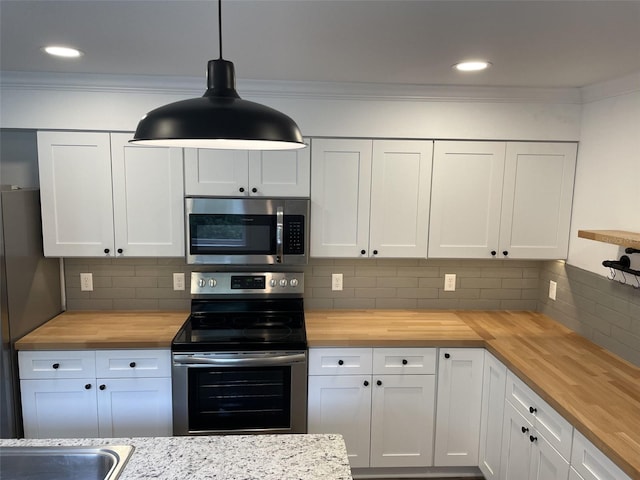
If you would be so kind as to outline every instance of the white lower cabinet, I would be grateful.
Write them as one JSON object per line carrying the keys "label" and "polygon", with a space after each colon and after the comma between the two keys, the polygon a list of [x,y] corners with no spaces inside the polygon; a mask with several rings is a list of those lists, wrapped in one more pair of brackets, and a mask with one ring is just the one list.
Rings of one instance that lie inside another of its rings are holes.
{"label": "white lower cabinet", "polygon": [[54,379],[20,380],[22,404],[24,434],[25,438],[89,438],[98,437],[98,421],[95,382],[95,378],[82,378],[78,379]]}
{"label": "white lower cabinet", "polygon": [[25,438],[116,437],[143,436],[168,436],[172,434],[170,350],[105,350],[101,351],[19,351],[19,364],[24,430]]}
{"label": "white lower cabinet", "polygon": [[571,467],[570,480],[630,480],[632,479],[628,476],[578,431],[574,430],[571,458]]}
{"label": "white lower cabinet", "polygon": [[351,467],[368,467],[370,456],[371,383],[371,375],[354,375],[314,376],[310,375],[308,381],[308,433],[340,433],[344,438]]}
{"label": "white lower cabinet", "polygon": [[435,453],[434,462],[435,466],[478,466],[478,461],[484,353],[484,348],[441,348],[439,351],[437,407],[435,438]]}
{"label": "white lower cabinet", "polygon": [[503,426],[503,436],[501,470],[500,478],[504,480],[568,480],[569,464],[550,444],[534,427],[508,400],[505,404],[505,414]]}
{"label": "white lower cabinet", "polygon": [[320,348],[309,350],[308,433],[341,433],[345,439],[351,467],[389,467],[432,466],[436,350],[432,349],[413,348],[393,349],[381,348],[369,349],[365,348],[343,349]]}
{"label": "white lower cabinet", "polygon": [[502,441],[502,424],[504,416],[505,392],[507,371],[506,367],[489,352],[485,350],[483,381],[480,434],[479,457],[479,467],[486,480],[496,480],[500,478],[500,465]]}

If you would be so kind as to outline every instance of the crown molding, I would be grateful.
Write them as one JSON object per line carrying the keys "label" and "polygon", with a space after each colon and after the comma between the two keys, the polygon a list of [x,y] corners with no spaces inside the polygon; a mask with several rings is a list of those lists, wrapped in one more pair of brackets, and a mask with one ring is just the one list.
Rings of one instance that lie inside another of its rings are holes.
{"label": "crown molding", "polygon": [[625,76],[581,88],[581,93],[582,103],[589,103],[604,99],[628,94],[636,92],[640,92],[640,71]]}
{"label": "crown molding", "polygon": [[[539,88],[424,85],[408,85],[373,83],[314,82],[244,80],[239,79],[237,88],[243,98],[260,97],[329,100],[345,100],[435,102],[475,102],[518,103],[558,103],[581,104],[580,90],[575,88]],[[103,75],[2,71],[0,75],[0,88],[4,90],[36,90],[90,92],[100,92],[173,95],[187,98],[202,95],[206,87],[205,78],[183,77]]]}

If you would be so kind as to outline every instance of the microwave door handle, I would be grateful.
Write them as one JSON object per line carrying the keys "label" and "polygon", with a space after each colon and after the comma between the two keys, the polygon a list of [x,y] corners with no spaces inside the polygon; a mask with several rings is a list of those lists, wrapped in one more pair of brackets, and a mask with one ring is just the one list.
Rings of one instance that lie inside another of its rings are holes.
{"label": "microwave door handle", "polygon": [[284,222],[284,211],[282,206],[278,206],[276,212],[276,263],[283,263],[283,244]]}

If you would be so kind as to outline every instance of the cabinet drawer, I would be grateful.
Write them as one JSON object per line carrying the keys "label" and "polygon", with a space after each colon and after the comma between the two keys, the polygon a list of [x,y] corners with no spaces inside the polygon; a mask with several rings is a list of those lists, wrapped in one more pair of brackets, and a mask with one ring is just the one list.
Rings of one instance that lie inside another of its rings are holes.
{"label": "cabinet drawer", "polygon": [[436,374],[436,348],[375,348],[373,351],[373,374]]}
{"label": "cabinet drawer", "polygon": [[570,458],[573,433],[573,426],[567,421],[517,377],[513,373],[509,371],[507,375],[506,393],[506,397],[509,402],[533,424],[534,428],[566,459]]}
{"label": "cabinet drawer", "polygon": [[102,350],[96,351],[96,377],[101,378],[156,377],[171,377],[171,355],[169,350],[164,349],[160,350],[156,349],[144,349],[142,350]]}
{"label": "cabinet drawer", "polygon": [[18,351],[19,367],[19,375],[21,379],[35,379],[78,378],[95,377],[95,355],[94,351]]}
{"label": "cabinet drawer", "polygon": [[632,480],[628,476],[597,448],[578,431],[574,429],[573,444],[571,455],[571,465],[574,470],[580,474],[580,478],[587,480]]}
{"label": "cabinet drawer", "polygon": [[319,348],[309,350],[309,375],[345,375],[368,374],[372,374],[372,349],[368,348]]}

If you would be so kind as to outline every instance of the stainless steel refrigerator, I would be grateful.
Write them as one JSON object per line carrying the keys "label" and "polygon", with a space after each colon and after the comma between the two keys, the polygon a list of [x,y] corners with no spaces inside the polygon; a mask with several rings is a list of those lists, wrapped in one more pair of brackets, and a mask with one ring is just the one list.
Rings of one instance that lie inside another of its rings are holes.
{"label": "stainless steel refrigerator", "polygon": [[0,404],[0,438],[22,437],[22,421],[20,403],[17,358],[14,342],[62,311],[60,271],[59,258],[44,258],[43,253],[39,189],[10,190],[10,187],[0,186],[0,285],[1,289],[0,304],[1,309]]}

